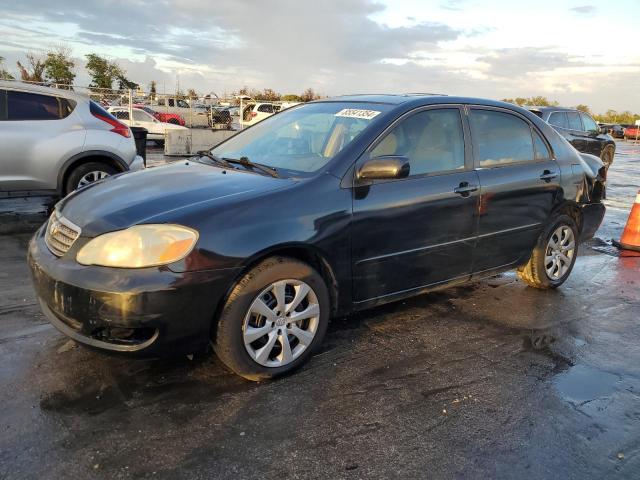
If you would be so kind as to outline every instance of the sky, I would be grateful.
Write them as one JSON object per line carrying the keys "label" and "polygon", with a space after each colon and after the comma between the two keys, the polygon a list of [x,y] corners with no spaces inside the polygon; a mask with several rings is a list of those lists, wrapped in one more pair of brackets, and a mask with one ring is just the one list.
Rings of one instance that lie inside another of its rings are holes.
{"label": "sky", "polygon": [[5,68],[15,71],[15,64],[27,52],[41,53],[61,45],[70,48],[77,63],[77,85],[88,85],[90,80],[83,68],[85,55],[94,52],[112,59],[125,69],[130,79],[146,87],[154,79],[159,91],[174,92],[178,82],[182,90],[193,88],[201,94],[213,92],[221,96],[245,86],[252,88],[271,88],[282,93],[300,93],[309,87],[322,94],[429,92],[500,99],[544,95],[567,106],[587,104],[597,113],[608,109],[640,111],[640,0],[620,0],[613,2],[546,0],[523,2],[508,0],[187,0],[0,0],[0,56],[6,57]]}

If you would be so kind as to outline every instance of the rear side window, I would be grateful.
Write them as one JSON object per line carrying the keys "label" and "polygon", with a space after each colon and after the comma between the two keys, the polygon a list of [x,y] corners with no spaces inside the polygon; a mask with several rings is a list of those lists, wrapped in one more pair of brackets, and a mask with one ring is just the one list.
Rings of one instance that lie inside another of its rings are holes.
{"label": "rear side window", "polygon": [[273,113],[273,109],[272,105],[268,104],[263,104],[258,107],[258,111],[261,112],[269,113]]}
{"label": "rear side window", "polygon": [[6,100],[7,116],[7,120],[12,121],[45,120],[59,120],[65,118],[72,112],[75,107],[75,102],[70,100],[50,95],[37,94],[26,92],[8,91]]}
{"label": "rear side window", "polygon": [[568,128],[572,130],[582,131],[583,129],[582,122],[581,122],[579,114],[576,112],[567,112],[567,114]]}
{"label": "rear side window", "polygon": [[523,120],[511,114],[494,111],[471,109],[470,124],[474,143],[477,147],[477,154],[481,167],[488,168],[516,162],[530,161],[534,160],[534,150],[530,125]]}
{"label": "rear side window", "polygon": [[118,111],[113,111],[112,114],[116,119],[123,120],[129,120],[129,112],[126,110],[116,110]]}
{"label": "rear side window", "polygon": [[562,128],[567,129],[568,127],[566,116],[564,112],[555,112],[550,115],[548,124],[549,123],[552,125]]}

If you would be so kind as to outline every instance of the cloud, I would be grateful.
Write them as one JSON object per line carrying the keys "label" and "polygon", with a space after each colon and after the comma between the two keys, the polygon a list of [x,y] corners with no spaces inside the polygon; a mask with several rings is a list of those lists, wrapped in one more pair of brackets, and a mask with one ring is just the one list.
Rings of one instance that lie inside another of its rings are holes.
{"label": "cloud", "polygon": [[568,9],[572,12],[580,14],[591,14],[596,12],[597,11],[597,7],[592,5],[586,5],[582,6],[578,6]]}
{"label": "cloud", "polygon": [[500,49],[489,55],[479,57],[478,61],[488,65],[488,72],[492,75],[503,77],[509,77],[520,76],[535,72],[551,71],[559,68],[580,65],[580,62],[572,62],[568,54],[547,49],[525,47],[523,48],[516,48]]}

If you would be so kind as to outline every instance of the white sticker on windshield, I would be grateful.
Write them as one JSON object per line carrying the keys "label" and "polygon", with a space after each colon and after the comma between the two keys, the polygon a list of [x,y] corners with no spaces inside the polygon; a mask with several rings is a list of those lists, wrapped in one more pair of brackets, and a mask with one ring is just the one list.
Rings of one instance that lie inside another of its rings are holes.
{"label": "white sticker on windshield", "polygon": [[361,119],[370,120],[382,112],[378,111],[361,109],[343,109],[335,114],[336,117],[340,117],[357,118]]}

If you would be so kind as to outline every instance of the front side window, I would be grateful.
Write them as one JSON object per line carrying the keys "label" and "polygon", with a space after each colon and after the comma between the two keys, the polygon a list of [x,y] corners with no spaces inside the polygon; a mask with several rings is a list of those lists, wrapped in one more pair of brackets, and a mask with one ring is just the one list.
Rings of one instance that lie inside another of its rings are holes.
{"label": "front side window", "polygon": [[143,111],[134,109],[133,112],[133,117],[134,121],[143,122],[150,122],[154,121],[150,117],[149,115],[144,112]]}
{"label": "front side window", "polygon": [[59,120],[67,117],[73,110],[75,103],[69,100],[50,95],[45,95],[26,92],[8,91],[6,103],[7,105],[7,120],[12,121],[41,120]]}
{"label": "front side window", "polygon": [[582,131],[583,129],[582,122],[581,122],[579,114],[576,112],[567,112],[568,128],[571,130]]}
{"label": "front side window", "polygon": [[237,134],[211,150],[212,154],[224,157],[238,159],[245,156],[252,161],[274,167],[279,170],[289,171],[293,175],[303,175],[318,171],[348,145],[364,130],[374,123],[377,117],[390,109],[390,105],[385,104],[358,102],[320,102],[305,104],[285,110],[277,115],[270,116],[248,129]]}
{"label": "front side window", "polygon": [[528,123],[514,115],[496,111],[473,109],[470,115],[470,123],[472,136],[477,147],[477,154],[481,167],[488,168],[516,162],[530,161],[534,160],[534,150],[531,129]]}
{"label": "front side window", "polygon": [[600,131],[596,123],[588,114],[584,113],[580,113],[581,119],[582,117],[582,122],[584,126],[584,130],[588,132],[596,132]]}
{"label": "front side window", "polygon": [[411,176],[464,169],[464,138],[460,113],[458,109],[438,109],[419,112],[402,121],[378,143],[371,152],[371,158],[390,155],[406,156],[409,160]]}

